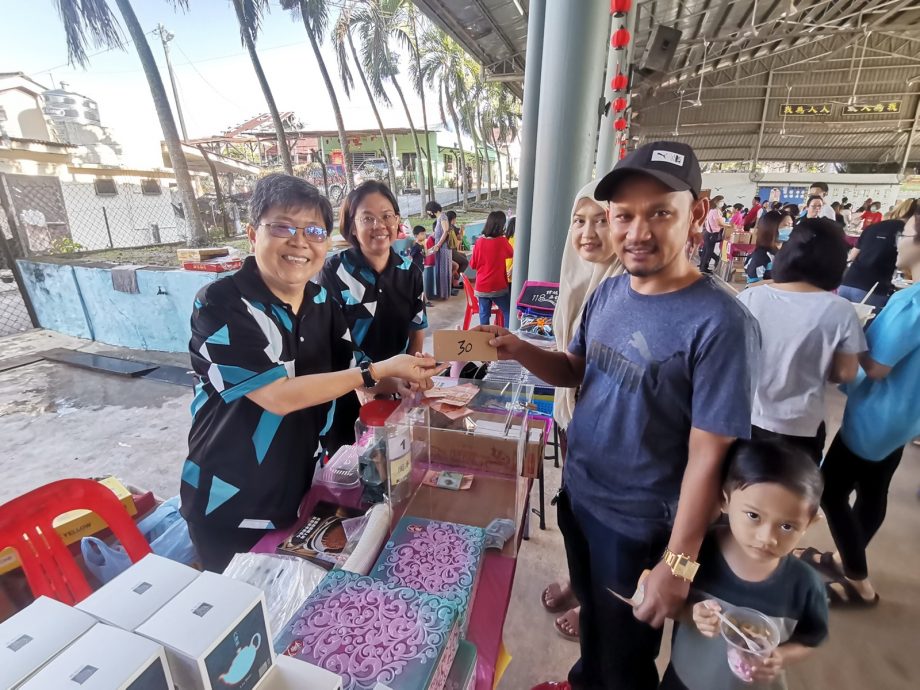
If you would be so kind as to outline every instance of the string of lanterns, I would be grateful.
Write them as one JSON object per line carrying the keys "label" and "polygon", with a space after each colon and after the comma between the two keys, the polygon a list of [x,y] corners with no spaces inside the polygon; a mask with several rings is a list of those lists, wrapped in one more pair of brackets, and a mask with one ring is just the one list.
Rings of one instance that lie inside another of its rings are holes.
{"label": "string of lanterns", "polygon": [[[628,69],[618,58],[616,73],[611,82],[611,89],[616,93],[610,105],[614,113],[613,126],[618,133],[619,158],[623,159],[627,155],[626,140],[625,132],[629,125],[625,115],[628,104],[626,97],[629,86],[629,77],[623,71],[624,67]],[[623,23],[611,36],[611,47],[623,54],[633,37]],[[632,9],[632,0],[611,0],[610,5],[611,14],[621,20]]]}

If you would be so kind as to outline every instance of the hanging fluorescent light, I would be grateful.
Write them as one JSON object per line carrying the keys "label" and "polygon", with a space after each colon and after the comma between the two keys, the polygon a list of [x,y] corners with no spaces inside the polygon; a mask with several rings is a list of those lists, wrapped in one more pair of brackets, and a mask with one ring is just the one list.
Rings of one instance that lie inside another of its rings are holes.
{"label": "hanging fluorescent light", "polygon": [[519,12],[522,17],[525,13],[523,8],[519,0],[513,0],[514,4],[516,8]]}

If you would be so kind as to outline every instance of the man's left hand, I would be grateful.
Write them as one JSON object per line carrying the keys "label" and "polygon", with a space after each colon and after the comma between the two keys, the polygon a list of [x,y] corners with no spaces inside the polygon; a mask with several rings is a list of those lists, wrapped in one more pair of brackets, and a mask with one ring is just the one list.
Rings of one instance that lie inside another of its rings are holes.
{"label": "man's left hand", "polygon": [[681,610],[689,594],[690,583],[681,578],[674,576],[670,568],[664,561],[660,561],[653,569],[644,582],[644,596],[642,604],[634,610],[635,617],[655,628],[661,628],[666,618],[674,618]]}

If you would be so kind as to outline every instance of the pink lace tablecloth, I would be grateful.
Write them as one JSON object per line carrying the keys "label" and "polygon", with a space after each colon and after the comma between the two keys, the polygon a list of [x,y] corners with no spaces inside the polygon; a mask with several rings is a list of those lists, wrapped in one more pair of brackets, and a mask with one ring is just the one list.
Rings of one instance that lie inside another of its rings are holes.
{"label": "pink lace tablecloth", "polygon": [[[507,557],[496,551],[487,551],[483,559],[478,587],[472,609],[467,637],[477,648],[476,690],[492,690],[497,663],[501,652],[503,627],[509,605],[516,567],[516,558]],[[303,501],[300,514],[308,517],[316,503],[323,500],[351,507],[360,507],[361,488],[335,493],[320,485],[314,485]],[[298,526],[268,532],[252,549],[252,553],[275,553],[276,549]]]}

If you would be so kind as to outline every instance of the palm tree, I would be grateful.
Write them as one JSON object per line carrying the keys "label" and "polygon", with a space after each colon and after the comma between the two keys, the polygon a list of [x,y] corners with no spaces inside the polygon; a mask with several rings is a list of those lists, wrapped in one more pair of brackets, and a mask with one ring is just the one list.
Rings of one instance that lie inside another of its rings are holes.
{"label": "palm tree", "polygon": [[[474,144],[474,156],[477,173],[476,177],[477,191],[481,187],[482,169],[481,146],[477,123],[478,119],[479,99],[482,95],[483,83],[478,78],[468,86],[468,97],[459,103],[459,111],[461,126],[465,132],[471,136]],[[471,65],[467,65],[467,71],[470,72]]]}
{"label": "palm tree", "polygon": [[[130,0],[114,0],[117,6],[140,59],[150,90],[172,165],[189,233],[187,240],[189,246],[204,246],[208,244],[208,237],[201,219],[186,159],[163,83],[145,34],[134,12]],[[65,29],[69,63],[85,67],[89,64],[86,49],[90,40],[95,46],[124,47],[117,17],[113,13],[106,0],[55,0]],[[187,0],[175,0],[175,4],[187,8]]]}
{"label": "palm tree", "polygon": [[386,88],[387,82],[393,86],[403,107],[416,150],[416,166],[419,182],[420,198],[425,199],[425,184],[426,180],[420,141],[402,88],[397,78],[399,72],[398,57],[393,53],[389,38],[395,38],[411,55],[414,50],[410,29],[406,0],[364,0],[364,4],[355,12],[353,24],[360,38],[363,67],[375,95],[389,104],[390,100]]}
{"label": "palm tree", "polygon": [[431,30],[424,35],[422,41],[422,58],[420,72],[429,86],[434,86],[438,81],[439,98],[442,120],[446,120],[446,114],[449,113],[453,124],[453,130],[457,138],[459,152],[458,163],[462,196],[461,203],[465,211],[468,190],[466,180],[466,163],[459,118],[454,102],[461,102],[467,97],[465,85],[463,61],[464,54],[461,48],[446,34],[438,30]]}
{"label": "palm tree", "polygon": [[293,169],[291,157],[282,121],[271,90],[257,53],[255,43],[264,12],[269,10],[269,0],[231,0],[240,26],[241,39],[248,52],[276,131],[278,148],[285,174],[293,175]]}
{"label": "palm tree", "polygon": [[504,191],[502,170],[500,141],[505,142],[506,157],[508,162],[508,185],[510,190],[511,183],[510,154],[508,142],[517,136],[520,120],[520,109],[516,99],[503,87],[498,84],[488,83],[486,87],[486,91],[483,128],[485,136],[495,149],[497,158],[499,183],[499,198]]}
{"label": "palm tree", "polygon": [[338,100],[327,68],[319,47],[320,39],[325,33],[327,28],[329,15],[326,0],[279,0],[283,9],[291,11],[292,15],[302,20],[310,42],[311,47],[323,78],[335,115],[340,145],[343,155],[347,184],[354,189],[354,178],[344,124]]}
{"label": "palm tree", "polygon": [[414,86],[422,104],[423,123],[427,158],[427,177],[429,184],[429,201],[435,200],[436,190],[432,167],[433,163],[424,86],[422,76],[420,50],[418,32],[418,23],[419,15],[416,7],[411,0],[404,0],[404,5],[409,24],[411,28],[411,39],[413,64],[411,62],[410,71]]}
{"label": "palm tree", "polygon": [[[383,143],[384,151],[388,166],[388,175],[389,185],[395,194],[397,190],[392,150],[376,102],[363,67],[355,47],[351,31],[356,17],[360,15],[352,4],[343,8],[335,25],[331,35],[336,54],[341,79],[347,96],[350,96],[350,91],[354,84],[349,63],[349,58],[354,61],[355,67],[373,112]],[[377,94],[385,104],[389,105],[390,101],[386,94],[382,92]]]}

